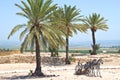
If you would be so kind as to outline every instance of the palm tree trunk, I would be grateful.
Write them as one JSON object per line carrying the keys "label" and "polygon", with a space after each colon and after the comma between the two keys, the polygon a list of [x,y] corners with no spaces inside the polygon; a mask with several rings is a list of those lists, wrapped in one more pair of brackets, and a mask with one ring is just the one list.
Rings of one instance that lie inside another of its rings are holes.
{"label": "palm tree trunk", "polygon": [[67,32],[66,39],[66,55],[65,64],[70,64],[69,57],[68,57],[69,45],[69,39],[68,35],[69,31],[69,28],[67,28]]}
{"label": "palm tree trunk", "polygon": [[51,57],[54,57],[53,51],[51,51]]}
{"label": "palm tree trunk", "polygon": [[40,46],[38,42],[37,37],[36,38],[36,42],[35,40],[36,46],[36,68],[34,74],[33,72],[33,76],[43,76],[44,75],[41,70],[41,63],[40,50]]}
{"label": "palm tree trunk", "polygon": [[96,46],[95,48],[96,44],[95,36],[95,32],[96,31],[92,30],[92,34],[93,44],[92,48],[93,46],[93,53],[92,51],[91,55],[96,55],[97,54],[96,51]]}
{"label": "palm tree trunk", "polygon": [[49,47],[49,51],[51,52],[51,57],[53,57],[54,56],[53,51],[53,49]]}

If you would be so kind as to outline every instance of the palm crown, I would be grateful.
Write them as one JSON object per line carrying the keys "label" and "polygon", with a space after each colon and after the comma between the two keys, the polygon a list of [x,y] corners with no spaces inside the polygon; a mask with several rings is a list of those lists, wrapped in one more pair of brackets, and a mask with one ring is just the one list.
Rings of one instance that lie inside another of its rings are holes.
{"label": "palm crown", "polygon": [[106,31],[108,28],[106,23],[107,21],[107,20],[103,18],[105,17],[101,17],[100,14],[93,13],[92,15],[89,15],[89,17],[84,17],[86,18],[82,21],[84,22],[84,26],[89,28],[94,31],[99,30],[97,29],[104,30]]}
{"label": "palm crown", "polygon": [[[22,4],[25,6],[23,7],[17,4],[14,4],[22,10],[23,11],[16,14],[19,15],[20,15],[27,18],[28,19],[28,23],[26,24],[18,25],[15,27],[14,28],[11,32],[8,38],[12,35],[18,30],[19,30],[19,29],[24,27],[25,29],[21,32],[20,36],[20,40],[24,38],[25,34],[26,36],[21,48],[21,51],[23,51],[23,49],[26,49],[28,44],[29,44],[29,46],[33,47],[33,44],[35,36],[36,36],[39,41],[39,45],[43,45],[41,46],[45,47],[46,42],[50,42],[56,45],[58,45],[55,42],[55,40],[62,40],[60,41],[64,40],[60,37],[54,37],[56,36],[55,32],[59,33],[60,34],[58,30],[57,32],[54,28],[50,27],[51,23],[50,25],[50,18],[52,11],[56,9],[56,5],[51,5],[52,1],[53,0],[47,0],[46,2],[43,0],[28,0],[29,5],[28,5],[24,2],[22,0]],[[61,35],[56,35],[59,36]],[[48,41],[45,41],[46,40]]]}

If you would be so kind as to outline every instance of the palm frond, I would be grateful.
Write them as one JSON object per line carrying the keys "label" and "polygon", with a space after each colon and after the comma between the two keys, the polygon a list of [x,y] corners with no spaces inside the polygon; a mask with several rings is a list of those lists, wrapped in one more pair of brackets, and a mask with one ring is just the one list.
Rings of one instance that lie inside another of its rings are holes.
{"label": "palm frond", "polygon": [[84,25],[82,26],[88,26],[88,28],[93,29],[91,28],[95,28],[95,30],[99,29],[103,30],[107,30],[108,28],[106,23],[107,21],[107,20],[103,18],[105,17],[101,17],[100,14],[94,13],[90,15],[88,16],[90,17],[85,17],[83,20]]}
{"label": "palm frond", "polygon": [[35,39],[33,37],[30,44],[30,50],[32,54],[34,50]]}
{"label": "palm frond", "polygon": [[26,28],[25,30],[21,32],[19,39],[22,40],[25,34],[27,33],[28,29]]}
{"label": "palm frond", "polygon": [[[22,5],[22,6],[18,4],[14,4],[20,9],[21,9],[21,12],[19,12],[16,14],[24,17],[28,19],[27,25],[18,25],[13,29],[8,37],[9,38],[11,36],[17,31],[24,26],[25,26],[23,31],[21,32],[19,37],[21,41],[24,37],[24,40],[21,46],[21,52],[22,52],[28,48],[32,51],[30,52],[32,52],[35,46],[34,46],[35,44],[35,40],[36,38],[40,47],[41,49],[41,47],[46,48],[46,47],[48,44],[52,44],[54,47],[58,47],[58,42],[59,44],[60,42],[61,46],[65,44],[64,39],[65,33],[64,35],[65,31],[62,31],[62,28],[59,32],[59,29],[57,29],[64,25],[61,24],[63,23],[65,24],[63,18],[61,17],[65,16],[63,14],[59,16],[59,13],[57,13],[56,18],[53,18],[59,21],[57,18],[58,16],[60,20],[62,20],[58,25],[57,22],[53,21],[50,19],[52,15],[52,13],[56,10],[57,6],[57,4],[53,4],[52,1],[53,0],[27,0],[27,2],[23,1],[21,1]],[[62,13],[62,9],[61,11],[58,11]],[[54,25],[54,27],[52,27],[53,25]],[[59,26],[57,27],[55,27],[55,26]]]}
{"label": "palm frond", "polygon": [[10,37],[11,36],[19,30],[19,29],[24,27],[25,26],[27,25],[23,24],[22,25],[18,25],[13,28],[8,37],[9,40]]}
{"label": "palm frond", "polygon": [[23,53],[23,51],[27,49],[28,41],[28,35],[27,35],[24,40],[22,44],[21,43],[20,52]]}

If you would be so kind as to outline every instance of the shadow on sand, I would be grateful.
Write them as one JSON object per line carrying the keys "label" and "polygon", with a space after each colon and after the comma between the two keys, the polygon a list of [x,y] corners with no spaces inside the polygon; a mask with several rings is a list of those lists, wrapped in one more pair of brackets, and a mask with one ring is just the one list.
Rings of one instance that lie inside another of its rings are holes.
{"label": "shadow on sand", "polygon": [[23,80],[30,79],[30,80],[43,78],[56,77],[60,76],[58,75],[46,75],[38,77],[39,76],[33,76],[25,75],[27,76],[24,75],[22,76],[18,76],[6,77],[1,77],[2,80]]}

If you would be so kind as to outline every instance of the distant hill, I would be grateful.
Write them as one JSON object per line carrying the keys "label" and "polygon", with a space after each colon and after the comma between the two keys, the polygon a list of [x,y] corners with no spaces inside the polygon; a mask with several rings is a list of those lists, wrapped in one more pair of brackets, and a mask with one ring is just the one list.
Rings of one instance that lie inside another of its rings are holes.
{"label": "distant hill", "polygon": [[19,49],[21,44],[19,41],[0,41],[0,48],[3,49]]}
{"label": "distant hill", "polygon": [[[0,48],[3,49],[19,49],[21,44],[21,42],[19,41],[11,41],[7,40],[5,41],[0,41]],[[101,47],[115,47],[120,48],[120,40],[99,40],[98,39],[97,44],[100,44]],[[72,48],[81,48],[79,47],[87,48],[91,47],[92,41],[80,41],[82,42],[78,41],[79,42],[75,41],[70,41],[69,47]]]}
{"label": "distant hill", "polygon": [[[96,41],[96,44],[100,44],[101,47],[113,47],[120,48],[120,40],[100,40]],[[92,41],[83,41],[79,42],[81,41],[75,42],[77,41],[71,41],[70,43],[70,47],[73,48],[85,47],[83,48],[88,47],[86,48],[91,47],[92,43]]]}

